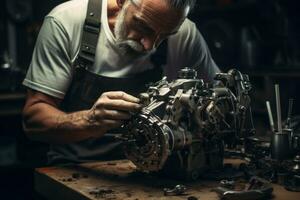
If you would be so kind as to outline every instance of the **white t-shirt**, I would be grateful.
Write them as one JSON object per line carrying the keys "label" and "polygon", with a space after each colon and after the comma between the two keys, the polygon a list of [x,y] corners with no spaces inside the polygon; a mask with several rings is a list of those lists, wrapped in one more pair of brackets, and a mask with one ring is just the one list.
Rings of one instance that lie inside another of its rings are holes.
{"label": "white t-shirt", "polygon": [[[44,93],[54,97],[62,99],[70,86],[74,69],[73,64],[80,49],[80,44],[84,22],[86,16],[88,0],[73,0],[64,3],[53,9],[45,18],[38,37],[33,54],[30,66],[23,84],[30,88]],[[180,28],[178,33],[168,38],[167,59],[167,64],[163,68],[164,73],[169,79],[173,79],[177,77],[177,72],[184,67],[191,67],[198,71],[199,78],[203,78],[206,81],[211,81],[215,74],[220,71],[211,57],[209,50],[202,36],[192,21],[186,19]],[[110,77],[123,77],[150,69],[154,67],[150,60],[151,54],[133,60],[123,55],[116,46],[116,40],[108,25],[107,12],[107,0],[103,0],[101,22],[101,28],[96,51],[95,62],[92,71],[97,74]]]}

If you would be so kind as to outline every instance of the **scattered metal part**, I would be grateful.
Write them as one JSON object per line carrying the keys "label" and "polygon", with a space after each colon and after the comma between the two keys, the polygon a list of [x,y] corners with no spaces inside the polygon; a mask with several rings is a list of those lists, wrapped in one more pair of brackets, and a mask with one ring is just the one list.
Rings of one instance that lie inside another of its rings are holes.
{"label": "scattered metal part", "polygon": [[104,189],[97,188],[93,189],[93,190],[89,192],[89,194],[95,196],[95,198],[107,198],[108,195],[110,195],[114,194],[114,191],[110,189]]}
{"label": "scattered metal part", "polygon": [[163,189],[165,197],[166,196],[177,195],[181,195],[185,193],[187,190],[186,186],[180,184],[178,185],[177,185],[173,188],[169,189],[171,188],[165,188]]}
{"label": "scattered metal part", "polygon": [[219,195],[220,199],[227,200],[256,200],[268,197],[270,197],[273,191],[273,188],[269,182],[261,178],[257,177],[252,177],[249,182],[246,186],[244,190],[240,191],[236,190],[232,190],[224,187],[218,187],[212,190],[215,191]]}
{"label": "scattered metal part", "polygon": [[86,174],[77,173],[73,173],[72,176],[73,179],[88,178],[88,175]]}
{"label": "scattered metal part", "polygon": [[220,183],[221,186],[226,188],[233,189],[234,189],[235,181],[233,180],[221,180]]}
{"label": "scattered metal part", "polygon": [[64,178],[62,179],[61,180],[61,181],[66,182],[71,182],[75,180],[72,178]]}

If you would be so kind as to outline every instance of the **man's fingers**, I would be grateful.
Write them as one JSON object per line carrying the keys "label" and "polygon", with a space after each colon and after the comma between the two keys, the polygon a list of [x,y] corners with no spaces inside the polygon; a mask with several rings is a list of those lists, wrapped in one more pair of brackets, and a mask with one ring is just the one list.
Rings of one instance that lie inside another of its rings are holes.
{"label": "man's fingers", "polygon": [[140,100],[137,98],[124,92],[107,92],[102,94],[90,110],[89,115],[90,121],[94,124],[95,128],[99,128],[99,134],[108,131],[108,130],[120,127],[125,121],[131,118],[130,112],[135,112],[139,111],[143,106],[139,104]]}
{"label": "man's fingers", "polygon": [[92,137],[99,138],[97,137],[102,137],[103,135],[103,131],[104,133],[110,130],[115,128],[119,128],[123,123],[124,125],[124,121],[120,120],[111,120],[107,119],[105,120],[100,121],[102,122],[98,121],[95,125],[94,130],[99,130],[97,131],[93,131],[93,133]]}
{"label": "man's fingers", "polygon": [[120,127],[123,123],[124,125],[124,121],[120,120],[114,120],[104,119],[106,120],[102,120],[101,124],[103,125],[101,126],[107,130],[110,130],[111,129]]}
{"label": "man's fingers", "polygon": [[124,111],[135,112],[139,111],[142,107],[143,106],[137,103],[128,101],[121,99],[110,99],[107,97],[105,97],[101,96],[93,107],[96,109],[101,110],[113,110]]}
{"label": "man's fingers", "polygon": [[127,112],[120,111],[116,110],[95,110],[95,114],[94,118],[97,120],[98,119],[104,119],[121,120],[127,120],[131,118],[131,115]]}
{"label": "man's fingers", "polygon": [[140,101],[139,99],[131,95],[121,91],[116,91],[112,92],[107,92],[103,94],[108,97],[110,99],[122,99],[122,100],[131,102],[135,103],[139,103]]}
{"label": "man's fingers", "polygon": [[106,101],[105,106],[104,104],[105,108],[111,110],[127,111],[136,112],[138,111],[143,107],[139,104],[130,102],[122,100],[111,100],[107,102]]}

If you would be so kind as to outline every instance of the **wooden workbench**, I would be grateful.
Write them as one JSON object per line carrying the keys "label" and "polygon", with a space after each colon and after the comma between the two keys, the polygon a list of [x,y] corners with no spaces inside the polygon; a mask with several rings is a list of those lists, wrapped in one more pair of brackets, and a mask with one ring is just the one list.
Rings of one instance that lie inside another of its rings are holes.
{"label": "wooden workbench", "polygon": [[[89,163],[74,166],[54,167],[48,167],[36,169],[35,178],[35,190],[41,195],[47,199],[52,200],[86,200],[97,200],[101,199],[116,200],[120,199],[125,200],[142,200],[146,199],[155,200],[165,200],[163,199],[179,200],[183,199],[194,200],[200,199],[205,200],[217,200],[219,199],[216,193],[211,191],[213,187],[217,186],[217,182],[200,180],[196,182],[184,183],[180,181],[159,178],[155,176],[138,172],[135,166],[129,161],[124,160],[120,161],[116,161]],[[287,191],[282,187],[278,185],[274,185],[274,199],[279,200],[296,200],[300,199],[300,193],[291,192]],[[173,187],[178,184],[184,184],[188,190],[183,195],[177,196],[164,196],[163,188],[168,188]]]}

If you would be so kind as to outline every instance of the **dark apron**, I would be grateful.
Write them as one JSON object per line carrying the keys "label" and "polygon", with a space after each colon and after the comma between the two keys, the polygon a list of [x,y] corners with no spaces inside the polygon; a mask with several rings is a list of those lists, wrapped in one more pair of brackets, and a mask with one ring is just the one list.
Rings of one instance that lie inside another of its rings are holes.
{"label": "dark apron", "polygon": [[[129,78],[111,78],[98,75],[79,67],[76,71],[71,85],[62,104],[62,108],[66,113],[77,111],[90,109],[102,93],[109,91],[123,91],[132,95],[136,96],[141,92],[145,91],[146,87],[145,87],[148,83],[159,80],[161,77],[161,72],[160,68],[154,68],[153,70],[149,70]],[[89,139],[77,143],[58,145],[51,145],[50,150],[48,154],[49,164],[52,164],[82,162],[97,160],[111,160],[123,158],[120,142],[114,139],[114,134],[119,134],[119,132],[115,133],[111,132],[106,134],[102,137],[98,139]]]}
{"label": "dark apron", "polygon": [[[93,63],[93,59],[89,56],[95,56],[91,54],[87,57],[82,50],[81,46],[80,54],[75,63],[77,63],[71,84],[62,103],[61,109],[68,113],[77,111],[90,109],[102,93],[109,91],[123,91],[132,95],[136,96],[140,93],[146,90],[146,85],[152,82],[158,81],[162,76],[162,70],[161,65],[165,64],[166,47],[168,43],[163,43],[159,48],[155,54],[151,57],[152,61],[156,67],[154,69],[150,70],[124,78],[116,78],[106,77],[93,73],[89,69]],[[100,160],[112,160],[124,158],[121,146],[121,142],[115,139],[114,135],[121,133],[118,131],[111,130],[99,139],[89,139],[75,143],[59,145],[51,145],[48,154],[48,163],[52,165],[55,164],[75,163]],[[85,31],[89,29],[85,29],[83,33],[83,41],[84,45],[89,45],[85,37]],[[90,13],[89,9],[96,6],[92,6],[89,4],[96,0],[89,0],[88,13]],[[89,38],[91,45],[95,45],[91,38]],[[99,31],[96,38],[94,34],[93,37],[98,39]],[[96,45],[92,48],[96,49]],[[97,8],[98,11],[102,9]]]}

